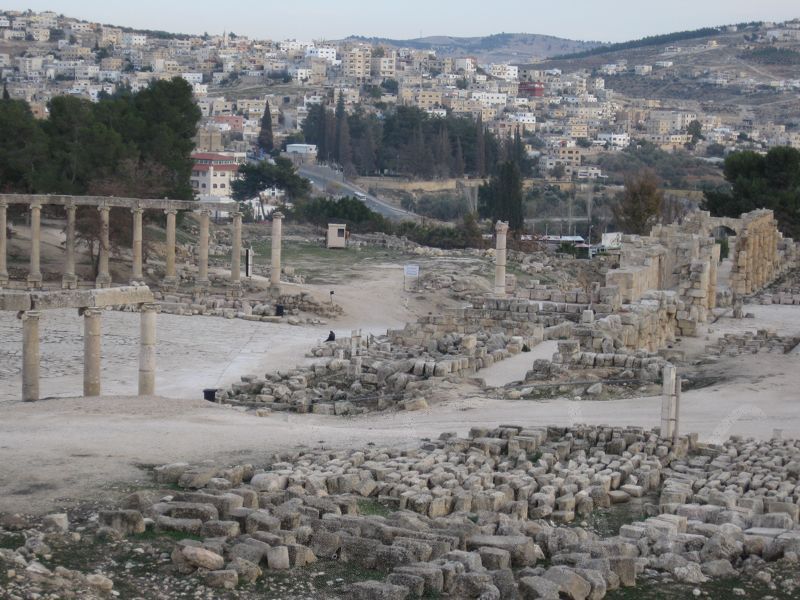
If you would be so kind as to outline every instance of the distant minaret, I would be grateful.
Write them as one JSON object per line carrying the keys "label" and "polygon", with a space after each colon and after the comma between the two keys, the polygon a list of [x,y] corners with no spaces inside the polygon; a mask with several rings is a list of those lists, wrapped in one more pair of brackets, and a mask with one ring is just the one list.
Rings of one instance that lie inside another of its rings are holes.
{"label": "distant minaret", "polygon": [[222,44],[223,48],[227,48],[228,46],[228,36],[227,31],[224,31],[223,33],[223,37]]}

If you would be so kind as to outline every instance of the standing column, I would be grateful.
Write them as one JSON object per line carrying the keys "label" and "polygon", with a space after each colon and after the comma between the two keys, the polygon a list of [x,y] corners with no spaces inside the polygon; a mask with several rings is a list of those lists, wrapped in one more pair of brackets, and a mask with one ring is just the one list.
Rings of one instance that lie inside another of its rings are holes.
{"label": "standing column", "polygon": [[176,276],[175,257],[176,233],[176,217],[177,211],[174,209],[169,209],[165,211],[167,219],[166,244],[166,271],[164,281],[164,285],[169,287],[177,286],[178,281]]}
{"label": "standing column", "polygon": [[31,236],[30,267],[27,281],[30,288],[37,288],[41,286],[42,280],[42,275],[40,271],[40,247],[41,227],[40,223],[41,209],[41,204],[37,202],[30,204]]}
{"label": "standing column", "polygon": [[209,241],[209,223],[210,211],[206,210],[200,210],[200,229],[199,242],[198,265],[198,273],[197,286],[201,288],[205,288],[209,286],[208,269]]}
{"label": "standing column", "polygon": [[133,218],[132,251],[132,267],[131,278],[132,282],[138,282],[143,280],[142,249],[143,238],[142,233],[143,209],[139,207],[132,208]]}
{"label": "standing column", "polygon": [[73,203],[66,206],[67,221],[65,247],[65,271],[62,277],[62,288],[67,289],[75,289],[77,286],[77,278],[75,270],[75,233],[76,207]]}
{"label": "standing column", "polygon": [[270,274],[271,282],[271,287],[276,296],[280,296],[280,290],[281,262],[282,238],[282,224],[283,214],[279,212],[275,212],[273,216],[271,250],[271,270]]}
{"label": "standing column", "polygon": [[230,279],[232,284],[236,285],[240,285],[240,272],[241,250],[242,213],[238,212],[232,212],[233,222],[233,236],[232,245],[231,268],[231,274]]}
{"label": "standing column", "polygon": [[496,259],[494,292],[496,296],[505,296],[506,290],[506,248],[507,234],[509,227],[507,222],[498,221],[495,226],[496,236]]}
{"label": "standing column", "polygon": [[675,433],[676,416],[677,370],[675,366],[668,364],[664,366],[662,373],[662,402],[661,417],[660,434],[663,439],[671,439]]}
{"label": "standing column", "polygon": [[25,311],[21,317],[23,328],[23,354],[22,377],[22,401],[35,401],[39,399],[39,368],[40,364],[39,341],[39,325],[40,311]]}
{"label": "standing column", "polygon": [[153,395],[155,391],[156,349],[156,325],[157,305],[150,303],[140,305],[140,345],[138,391],[138,395]]}
{"label": "standing column", "polygon": [[8,283],[7,260],[7,205],[4,200],[0,200],[0,288]]}
{"label": "standing column", "polygon": [[102,324],[102,310],[95,308],[86,308],[83,313],[84,319],[84,379],[83,390],[84,396],[99,396],[101,392],[101,346]]}
{"label": "standing column", "polygon": [[100,237],[99,250],[98,273],[96,281],[96,287],[101,288],[108,287],[111,283],[111,277],[109,271],[109,252],[110,248],[109,231],[109,219],[110,207],[106,205],[102,205],[98,207],[100,214]]}

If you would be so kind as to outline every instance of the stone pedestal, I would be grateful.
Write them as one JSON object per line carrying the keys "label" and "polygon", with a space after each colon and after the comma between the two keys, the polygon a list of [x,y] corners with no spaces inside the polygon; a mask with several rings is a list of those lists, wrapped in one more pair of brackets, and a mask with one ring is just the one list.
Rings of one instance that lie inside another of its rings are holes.
{"label": "stone pedestal", "polygon": [[30,206],[30,223],[31,239],[30,262],[29,274],[27,280],[29,288],[35,289],[41,287],[42,279],[42,275],[40,269],[40,250],[41,228],[40,218],[41,216],[41,205],[33,202]]}
{"label": "stone pedestal", "polygon": [[506,252],[507,234],[509,227],[508,223],[499,221],[495,225],[496,237],[496,258],[494,296],[504,297],[506,294]]}
{"label": "stone pedestal", "polygon": [[209,229],[210,211],[204,210],[200,210],[200,225],[198,253],[198,270],[197,287],[201,289],[205,289],[209,287],[210,283],[208,276],[209,235]]}
{"label": "stone pedestal", "polygon": [[279,212],[273,213],[272,229],[271,252],[270,290],[273,297],[279,297],[281,293],[280,279],[281,273],[282,228],[282,223],[283,215]]}
{"label": "stone pedestal", "polygon": [[62,288],[67,289],[76,289],[78,280],[75,270],[75,234],[76,206],[69,204],[66,208],[66,214],[67,218],[65,248],[65,266],[64,273],[62,277]]}
{"label": "stone pedestal", "polygon": [[231,269],[230,281],[233,287],[239,287],[241,284],[240,265],[241,261],[241,245],[242,223],[242,214],[239,212],[232,212],[233,223],[232,242]]}
{"label": "stone pedestal", "polygon": [[132,245],[132,265],[131,278],[132,282],[139,282],[143,280],[143,259],[142,255],[143,233],[143,208],[132,208],[133,220]]}
{"label": "stone pedestal", "polygon": [[8,282],[7,259],[7,205],[4,201],[0,201],[0,287],[6,286]]}
{"label": "stone pedestal", "polygon": [[35,401],[39,399],[39,372],[40,364],[39,341],[39,327],[40,311],[26,311],[21,316],[23,331],[23,353],[22,376],[22,401]]}
{"label": "stone pedestal", "polygon": [[109,221],[110,207],[106,206],[99,206],[98,209],[100,213],[100,237],[99,250],[98,273],[95,285],[99,288],[109,287],[112,280],[110,275],[109,266],[110,243],[109,236]]}
{"label": "stone pedestal", "polygon": [[141,306],[140,319],[140,341],[139,364],[138,395],[153,395],[155,391],[156,353],[156,325],[157,305],[148,303]]}
{"label": "stone pedestal", "polygon": [[165,277],[163,281],[163,287],[170,289],[175,289],[178,285],[178,281],[176,273],[175,255],[176,249],[176,218],[177,210],[170,209],[165,211],[166,215],[166,238]]}
{"label": "stone pedestal", "polygon": [[101,351],[102,329],[102,310],[93,308],[86,308],[83,313],[84,319],[84,371],[83,394],[88,397],[101,395]]}

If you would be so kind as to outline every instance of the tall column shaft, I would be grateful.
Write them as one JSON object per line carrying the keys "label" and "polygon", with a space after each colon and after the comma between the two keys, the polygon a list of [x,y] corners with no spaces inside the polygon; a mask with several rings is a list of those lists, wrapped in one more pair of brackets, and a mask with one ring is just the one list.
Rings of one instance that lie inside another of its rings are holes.
{"label": "tall column shaft", "polygon": [[99,206],[98,208],[100,215],[100,235],[99,250],[98,273],[96,281],[97,287],[108,287],[111,282],[111,278],[109,270],[109,254],[110,250],[109,227],[109,220],[110,206]]}
{"label": "tall column shaft", "polygon": [[173,209],[165,210],[167,219],[166,220],[167,229],[166,234],[166,255],[165,259],[166,269],[164,283],[166,285],[177,285],[175,258],[176,247],[176,217],[177,211]]}
{"label": "tall column shaft", "polygon": [[6,285],[8,283],[7,260],[7,205],[5,201],[0,201],[0,286]]}
{"label": "tall column shaft", "polygon": [[23,401],[37,401],[40,395],[39,384],[40,355],[39,348],[39,325],[40,311],[27,311],[22,314],[23,336],[22,392]]}
{"label": "tall column shaft", "polygon": [[30,264],[28,279],[29,286],[34,288],[39,287],[42,281],[42,275],[40,269],[40,255],[41,225],[40,221],[41,213],[41,204],[34,203],[30,205],[31,237]]}
{"label": "tall column shaft", "polygon": [[662,373],[662,402],[660,431],[661,437],[666,439],[672,438],[675,431],[676,417],[677,419],[676,410],[677,371],[675,366],[668,364],[664,366]]}
{"label": "tall column shaft", "polygon": [[282,239],[282,222],[283,216],[280,212],[276,212],[273,216],[271,250],[271,285],[275,288],[280,289],[281,261]]}
{"label": "tall column shaft", "polygon": [[83,390],[84,396],[99,396],[101,392],[101,350],[102,328],[102,313],[101,309],[87,308],[84,312],[84,377]]}
{"label": "tall column shaft", "polygon": [[137,207],[132,209],[133,217],[132,250],[132,266],[131,279],[134,281],[141,281],[143,277],[142,250],[143,237],[142,232],[143,212],[142,208]]}
{"label": "tall column shaft", "polygon": [[498,296],[505,296],[506,290],[506,252],[507,234],[509,227],[508,223],[498,221],[495,227],[496,235],[496,255],[495,278],[494,293]]}
{"label": "tall column shaft", "polygon": [[139,364],[138,395],[153,395],[155,391],[156,353],[156,325],[157,305],[148,303],[141,306],[140,319],[140,343]]}
{"label": "tall column shaft", "polygon": [[200,228],[199,241],[198,264],[198,278],[197,283],[199,287],[204,287],[209,284],[208,273],[209,239],[209,225],[210,211],[206,210],[200,210]]}
{"label": "tall column shaft", "polygon": [[242,224],[242,215],[239,211],[232,213],[233,221],[233,236],[232,245],[231,268],[231,282],[235,284],[240,283],[241,242]]}
{"label": "tall column shaft", "polygon": [[69,204],[66,208],[67,219],[65,249],[65,264],[64,273],[62,277],[62,287],[66,289],[74,289],[77,285],[77,278],[75,270],[75,238],[76,206]]}

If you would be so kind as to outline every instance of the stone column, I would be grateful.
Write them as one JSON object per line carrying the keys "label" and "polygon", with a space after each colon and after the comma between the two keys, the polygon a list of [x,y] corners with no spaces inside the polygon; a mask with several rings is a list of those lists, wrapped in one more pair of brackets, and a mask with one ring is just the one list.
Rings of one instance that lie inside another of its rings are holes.
{"label": "stone column", "polygon": [[270,274],[272,292],[280,296],[281,257],[282,243],[282,224],[283,214],[279,212],[275,212],[273,216],[271,250],[271,269]]}
{"label": "stone column", "polygon": [[131,280],[138,282],[143,281],[142,247],[143,239],[142,231],[143,210],[140,206],[132,209],[133,217],[132,252],[132,265]]}
{"label": "stone column", "polygon": [[506,292],[506,248],[507,234],[509,227],[507,222],[498,221],[495,226],[496,236],[496,256],[495,279],[494,294],[497,296],[505,296]]}
{"label": "stone column", "polygon": [[75,233],[76,207],[73,203],[66,206],[67,221],[65,247],[65,271],[62,277],[62,288],[67,289],[75,289],[77,286],[77,278],[75,270]]}
{"label": "stone column", "polygon": [[675,433],[677,416],[676,412],[677,408],[676,396],[677,392],[677,370],[675,366],[668,364],[664,366],[662,373],[662,406],[661,413],[660,434],[663,439],[672,439]]}
{"label": "stone column", "polygon": [[166,266],[166,272],[163,284],[168,287],[176,287],[178,282],[176,274],[175,258],[176,234],[176,217],[177,211],[174,209],[169,209],[165,211],[167,219],[166,244],[166,256],[165,260]]}
{"label": "stone column", "polygon": [[200,229],[199,240],[198,263],[198,278],[196,283],[199,288],[205,288],[209,286],[208,269],[209,243],[209,225],[210,211],[205,209],[200,211]]}
{"label": "stone column", "polygon": [[40,221],[41,211],[41,204],[35,202],[30,205],[31,237],[30,266],[28,278],[27,280],[29,288],[37,288],[41,286],[42,280],[42,275],[40,271],[40,249],[41,227]]}
{"label": "stone column", "polygon": [[110,207],[106,205],[102,205],[97,207],[100,213],[100,237],[99,250],[98,273],[96,281],[96,286],[100,288],[109,287],[112,282],[109,270],[109,252],[110,248],[109,231],[109,221]]}
{"label": "stone column", "polygon": [[7,205],[5,201],[0,200],[0,287],[7,285],[8,281],[7,262]]}
{"label": "stone column", "polygon": [[84,396],[99,396],[101,392],[101,350],[102,328],[102,310],[95,308],[86,308],[83,313],[84,319],[84,375],[83,392]]}
{"label": "stone column", "polygon": [[139,364],[138,395],[153,395],[155,391],[156,353],[156,326],[157,304],[146,303],[140,306],[140,343]]}
{"label": "stone column", "polygon": [[236,285],[240,285],[241,243],[242,221],[242,213],[237,211],[232,213],[233,223],[232,255],[231,258],[231,274],[230,279],[232,284]]}
{"label": "stone column", "polygon": [[22,376],[22,401],[35,401],[39,399],[39,370],[40,364],[39,341],[39,320],[41,313],[37,311],[26,311],[21,316],[23,327],[23,353]]}

